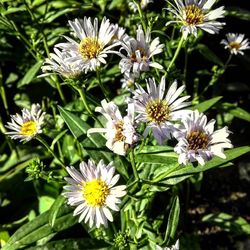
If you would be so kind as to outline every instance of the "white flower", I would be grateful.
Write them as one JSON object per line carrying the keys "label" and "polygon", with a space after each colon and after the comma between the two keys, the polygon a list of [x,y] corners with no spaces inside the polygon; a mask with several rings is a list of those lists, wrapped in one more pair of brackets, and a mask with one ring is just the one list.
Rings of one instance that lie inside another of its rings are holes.
{"label": "white flower", "polygon": [[74,77],[78,76],[83,72],[80,66],[76,64],[67,62],[67,60],[71,58],[72,57],[76,56],[73,52],[69,51],[65,51],[63,52],[56,48],[54,48],[54,53],[50,53],[50,58],[45,59],[44,65],[41,67],[43,72],[44,72],[45,74],[38,76],[40,77],[52,74],[54,73],[45,73],[49,71],[55,72],[65,77]]}
{"label": "white flower", "polygon": [[139,77],[139,74],[137,73],[131,73],[125,72],[124,74],[124,78],[121,79],[122,84],[122,88],[128,88],[128,89],[133,86],[135,85],[136,79],[140,78]]}
{"label": "white flower", "polygon": [[197,27],[211,34],[217,33],[222,27],[225,23],[219,22],[215,20],[219,18],[223,18],[225,13],[224,6],[218,8],[214,10],[210,10],[210,9],[216,0],[174,0],[175,5],[168,1],[172,8],[166,8],[173,13],[178,20],[168,22],[166,25],[173,23],[181,23],[182,27],[181,28],[181,32],[182,30],[185,40],[189,34],[193,34],[197,37]]}
{"label": "white flower", "polygon": [[41,109],[39,104],[32,104],[31,109],[31,110],[26,109],[26,108],[22,109],[22,114],[11,115],[11,122],[7,122],[6,128],[10,129],[11,131],[5,133],[8,135],[13,139],[20,139],[20,141],[29,141],[33,138],[38,134],[42,133],[41,127],[43,123],[45,114]]}
{"label": "white flower", "polygon": [[84,17],[83,21],[80,19],[76,19],[73,21],[69,21],[69,24],[75,33],[75,34],[80,40],[80,42],[76,42],[76,41],[66,36],[65,37],[69,42],[57,44],[56,46],[72,54],[72,56],[67,59],[65,63],[74,64],[81,69],[86,73],[89,71],[94,71],[102,64],[106,64],[106,58],[108,53],[112,53],[115,52],[110,49],[119,44],[115,42],[111,44],[110,43],[116,31],[114,25],[110,23],[109,19],[103,18],[99,30],[98,27],[98,20],[99,19],[95,18],[93,23],[91,22],[91,18]]}
{"label": "white flower", "polygon": [[106,146],[115,153],[121,155],[125,155],[129,146],[132,146],[138,139],[135,128],[134,121],[134,105],[129,103],[127,112],[128,112],[127,116],[123,117],[122,116],[117,106],[112,102],[107,103],[106,100],[101,101],[102,107],[97,107],[95,110],[105,116],[106,120],[107,118],[106,128],[93,128],[88,130],[87,134],[99,132],[97,133],[104,133],[107,140]]}
{"label": "white flower", "polygon": [[238,53],[242,55],[244,55],[244,54],[243,50],[250,49],[248,38],[244,40],[245,35],[243,34],[228,33],[227,35],[226,33],[226,39],[223,39],[221,42],[221,44],[225,45],[224,49],[229,49],[231,54],[233,54],[237,55]]}
{"label": "white flower", "polygon": [[156,246],[156,250],[179,250],[180,246],[179,248],[179,239],[178,239],[175,244],[176,245],[173,245],[169,247],[163,247],[163,248],[157,245]]}
{"label": "white flower", "polygon": [[[149,71],[149,67],[154,67],[160,69],[164,68],[158,63],[152,62],[151,58],[155,55],[161,53],[164,46],[162,43],[161,45],[158,37],[151,42],[151,35],[149,31],[147,32],[146,37],[140,25],[137,30],[137,38],[135,39],[131,37],[126,36],[121,43],[121,47],[118,55],[122,58],[119,64],[122,73],[127,72],[139,73],[142,71]],[[125,51],[125,55],[123,54]]]}
{"label": "white flower", "polygon": [[126,35],[125,30],[122,26],[121,28],[118,24],[115,24],[114,27],[115,33],[114,31],[114,36],[112,38],[113,41],[118,41],[116,40],[121,41],[122,41],[127,34]]}
{"label": "white flower", "polygon": [[120,198],[126,194],[126,185],[113,186],[119,181],[119,174],[115,175],[115,167],[110,163],[106,166],[102,160],[96,165],[92,160],[88,160],[88,164],[84,162],[80,162],[80,172],[73,167],[66,167],[67,171],[72,178],[66,176],[65,179],[69,184],[63,188],[67,191],[62,194],[68,199],[68,204],[76,207],[73,214],[75,216],[79,215],[79,221],[80,223],[83,219],[85,223],[89,223],[90,227],[96,226],[98,228],[102,225],[107,226],[108,220],[112,222],[114,220],[110,210],[119,211],[117,204],[121,203]]}
{"label": "white flower", "polygon": [[186,96],[179,98],[185,87],[182,86],[177,89],[177,83],[175,80],[170,87],[166,95],[165,94],[165,77],[162,77],[159,86],[157,87],[154,79],[148,79],[147,88],[147,93],[140,85],[136,84],[137,88],[134,92],[133,99],[129,99],[129,102],[133,102],[135,105],[135,110],[138,114],[136,121],[148,123],[143,135],[146,136],[151,128],[155,138],[159,144],[163,144],[165,140],[170,138],[174,128],[172,121],[178,120],[189,113],[189,110],[180,110],[190,104],[190,102],[185,102],[190,96]]}
{"label": "white flower", "polygon": [[[142,10],[146,8],[149,3],[153,3],[153,0],[141,0],[140,5]],[[138,9],[137,8],[136,4],[133,2],[129,2],[128,4],[131,9],[133,12],[137,12]]]}
{"label": "white flower", "polygon": [[200,113],[196,110],[191,113],[190,115],[183,119],[183,125],[180,125],[179,131],[175,131],[174,135],[178,141],[178,143],[174,150],[180,155],[178,160],[180,164],[184,164],[186,165],[189,161],[193,162],[197,160],[199,164],[204,165],[206,161],[210,160],[215,155],[225,159],[224,148],[231,148],[233,147],[230,140],[227,138],[230,132],[229,132],[227,127],[214,131],[215,120],[211,120],[207,123],[207,118],[204,114]]}

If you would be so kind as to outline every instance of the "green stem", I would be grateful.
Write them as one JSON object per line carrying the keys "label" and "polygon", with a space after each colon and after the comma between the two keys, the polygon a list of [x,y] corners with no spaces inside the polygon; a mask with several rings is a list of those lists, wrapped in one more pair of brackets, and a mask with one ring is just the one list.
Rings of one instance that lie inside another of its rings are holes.
{"label": "green stem", "polygon": [[92,116],[93,114],[92,110],[90,108],[86,99],[86,95],[84,90],[83,92],[83,89],[80,87],[76,87],[76,89],[78,92],[80,96],[84,106],[87,112]]}
{"label": "green stem", "polygon": [[106,100],[107,98],[107,101],[111,101],[109,99],[109,94],[103,84],[101,80],[101,77],[99,69],[97,69],[96,72],[99,85],[105,97]]}
{"label": "green stem", "polygon": [[66,100],[61,87],[60,82],[59,84],[58,79],[55,80],[57,91],[58,89],[58,92],[63,103],[64,104],[66,104]]}
{"label": "green stem", "polygon": [[172,59],[166,71],[165,75],[167,74],[173,65],[175,61],[179,54],[181,48],[184,41],[184,37],[183,34],[179,42],[178,46]]}
{"label": "green stem", "polygon": [[78,92],[80,96],[84,106],[86,110],[93,119],[102,127],[103,127],[102,123],[100,121],[94,114],[90,108],[87,101],[85,91],[82,91],[84,90],[80,87],[74,87]]}
{"label": "green stem", "polygon": [[64,164],[57,156],[51,149],[47,143],[42,137],[38,136],[36,138],[39,142],[43,144],[43,145],[51,154],[65,169],[65,165]]}
{"label": "green stem", "polygon": [[7,101],[6,94],[3,82],[2,78],[3,80],[2,71],[0,67],[0,92],[4,107],[8,116],[9,116],[9,112],[8,105]]}
{"label": "green stem", "polygon": [[136,182],[137,181],[140,179],[137,171],[135,161],[134,150],[132,149],[130,153],[130,159],[133,171],[135,178]]}
{"label": "green stem", "polygon": [[145,19],[143,15],[140,3],[138,3],[134,1],[135,5],[136,4],[138,11],[139,15],[143,28],[143,29],[146,35],[147,29],[147,25],[146,27]]}
{"label": "green stem", "polygon": [[225,64],[224,65],[224,71],[227,69],[228,65],[230,62],[232,58],[232,54],[230,54]]}

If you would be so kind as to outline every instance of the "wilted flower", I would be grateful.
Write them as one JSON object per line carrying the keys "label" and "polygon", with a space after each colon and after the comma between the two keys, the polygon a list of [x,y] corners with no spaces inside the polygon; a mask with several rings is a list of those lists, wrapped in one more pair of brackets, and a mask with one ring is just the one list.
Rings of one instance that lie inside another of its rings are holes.
{"label": "wilted flower", "polygon": [[187,164],[189,160],[190,162],[198,161],[200,165],[204,165],[206,161],[211,160],[214,155],[218,156],[225,159],[224,148],[231,148],[233,147],[230,140],[227,138],[230,132],[229,132],[227,127],[214,131],[215,120],[211,120],[207,123],[207,118],[204,114],[200,114],[197,110],[192,112],[190,115],[185,117],[182,121],[184,123],[180,127],[178,131],[175,131],[174,135],[178,142],[174,150],[180,155],[178,160],[180,164]]}
{"label": "wilted flower", "polygon": [[[145,35],[140,25],[137,30],[137,38],[135,39],[131,37],[127,36],[123,39],[123,42],[121,42],[120,52],[117,54],[122,58],[119,64],[122,73],[127,72],[139,73],[143,71],[149,71],[150,67],[154,67],[160,69],[164,68],[160,64],[152,61],[152,56],[153,56],[162,52],[164,45],[160,44],[159,37],[155,38],[151,43],[151,35],[149,31]],[[125,51],[125,55],[121,52]]]}
{"label": "wilted flower", "polygon": [[[54,48],[54,53],[50,53],[50,58],[45,59],[44,65],[42,66],[42,70],[45,74],[39,76],[44,76],[52,74],[55,72],[65,77],[74,77],[78,76],[83,73],[81,66],[79,64],[69,63],[68,60],[69,58],[77,56],[71,51],[63,51],[63,52],[56,48]],[[49,71],[52,71],[52,73],[45,73]]]}
{"label": "wilted flower", "polygon": [[197,37],[197,27],[211,34],[217,33],[222,27],[225,23],[214,21],[219,18],[223,18],[225,13],[224,6],[218,8],[214,10],[210,10],[212,6],[215,2],[215,0],[190,0],[186,1],[182,0],[174,0],[175,5],[168,1],[172,8],[166,8],[173,13],[178,20],[170,21],[165,25],[172,23],[179,23],[182,25],[181,30],[183,33],[185,40],[189,34],[193,34]]}
{"label": "wilted flower", "polygon": [[238,53],[242,55],[244,55],[244,54],[243,50],[250,49],[249,43],[248,39],[244,39],[245,35],[243,34],[228,33],[227,35],[226,33],[226,39],[223,39],[221,42],[221,44],[225,45],[224,49],[229,49],[230,53],[233,54],[237,55]]}
{"label": "wilted flower", "polygon": [[107,226],[108,220],[112,222],[114,220],[110,210],[119,211],[119,207],[116,205],[121,202],[120,198],[126,194],[126,186],[124,185],[115,186],[119,179],[120,175],[114,175],[115,171],[115,167],[110,163],[106,166],[102,160],[96,165],[92,160],[88,160],[88,164],[84,162],[80,162],[80,172],[73,167],[66,167],[67,171],[71,177],[65,177],[65,179],[69,184],[63,188],[67,191],[62,194],[68,199],[68,204],[72,206],[77,206],[73,214],[74,216],[79,215],[79,223],[84,219],[84,223],[89,223],[90,227],[96,226],[98,228],[102,225]]}
{"label": "wilted flower", "polygon": [[11,122],[7,122],[6,128],[10,129],[11,131],[5,133],[8,135],[13,139],[20,139],[20,141],[29,141],[33,138],[38,134],[42,133],[42,131],[41,127],[43,123],[45,114],[41,109],[39,104],[32,104],[31,109],[31,110],[26,109],[26,108],[22,109],[22,114],[11,115]]}
{"label": "wilted flower", "polygon": [[154,79],[148,79],[147,88],[147,93],[140,85],[136,84],[137,89],[132,93],[134,94],[133,98],[128,101],[135,103],[135,112],[139,113],[136,119],[138,121],[148,123],[144,133],[146,137],[150,129],[152,129],[155,138],[159,144],[163,144],[165,140],[170,138],[174,128],[172,121],[178,120],[189,113],[189,110],[180,110],[190,104],[190,102],[185,102],[190,96],[186,96],[179,98],[185,87],[183,85],[177,89],[177,83],[175,80],[170,87],[166,95],[165,94],[165,77],[162,77],[159,86],[157,87]]}
{"label": "wilted flower", "polygon": [[122,116],[117,106],[112,102],[107,103],[106,100],[101,101],[102,107],[96,107],[96,111],[101,113],[107,119],[106,128],[92,128],[88,130],[88,135],[91,133],[104,133],[107,140],[106,146],[115,153],[121,155],[125,155],[129,147],[136,143],[138,139],[135,128],[134,119],[134,105],[129,103],[127,111],[128,112],[127,116],[123,117]]}
{"label": "wilted flower", "polygon": [[84,17],[83,21],[80,19],[76,19],[73,21],[69,21],[69,24],[75,33],[75,35],[82,41],[78,42],[66,36],[64,37],[69,41],[65,43],[60,43],[55,46],[58,47],[70,53],[72,56],[64,62],[70,64],[75,64],[77,68],[79,68],[86,73],[89,71],[95,71],[102,63],[106,65],[106,60],[107,54],[114,52],[110,49],[119,44],[115,42],[110,44],[114,35],[116,31],[115,26],[110,23],[109,19],[103,18],[99,30],[98,27],[98,20],[99,19],[95,18],[93,23],[91,22],[91,18]]}

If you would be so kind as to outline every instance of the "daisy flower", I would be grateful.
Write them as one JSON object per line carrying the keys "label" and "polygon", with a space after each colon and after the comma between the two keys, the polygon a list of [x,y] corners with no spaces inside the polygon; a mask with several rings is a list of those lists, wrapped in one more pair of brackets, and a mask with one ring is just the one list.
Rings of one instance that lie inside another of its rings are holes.
{"label": "daisy flower", "polygon": [[210,10],[216,0],[174,0],[175,5],[168,1],[172,8],[166,8],[173,13],[178,20],[171,21],[165,24],[167,25],[171,23],[179,23],[182,25],[181,30],[183,33],[185,39],[187,38],[188,34],[192,34],[197,36],[197,27],[211,34],[217,33],[222,27],[226,23],[219,22],[215,20],[219,18],[223,18],[225,13],[224,6],[218,8],[214,10]]}
{"label": "daisy flower", "polygon": [[172,133],[174,129],[173,121],[177,120],[184,116],[190,112],[189,110],[180,110],[190,104],[190,102],[185,102],[190,96],[179,97],[184,90],[184,86],[177,88],[177,83],[175,80],[165,95],[165,77],[162,77],[160,83],[158,87],[156,86],[155,79],[148,79],[147,86],[147,93],[139,84],[135,84],[137,88],[133,94],[133,99],[130,99],[127,101],[135,103],[135,112],[138,113],[136,120],[147,124],[146,128],[143,135],[146,136],[151,128],[155,138],[159,144],[163,144],[165,140],[170,138]]}
{"label": "daisy flower", "polygon": [[115,42],[111,44],[110,43],[114,35],[117,31],[114,26],[114,25],[110,23],[109,19],[103,18],[99,30],[98,27],[98,20],[99,19],[95,18],[92,24],[91,18],[84,17],[83,21],[80,19],[76,19],[73,21],[69,21],[70,26],[74,32],[76,37],[80,39],[78,42],[66,36],[64,37],[69,41],[65,43],[60,43],[55,46],[58,47],[72,54],[72,56],[65,61],[65,63],[74,64],[81,69],[86,73],[89,71],[94,71],[102,64],[106,64],[106,58],[108,53],[112,53],[115,52],[110,49],[119,44]]}
{"label": "daisy flower", "polygon": [[224,49],[229,49],[230,53],[233,54],[237,55],[238,53],[242,55],[244,55],[244,54],[243,50],[250,49],[248,38],[244,40],[245,35],[243,34],[228,33],[227,35],[226,33],[226,39],[223,39],[221,42],[221,44],[225,45]]}
{"label": "daisy flower", "polygon": [[43,124],[45,113],[41,109],[39,104],[32,104],[31,109],[31,110],[26,109],[26,108],[22,109],[22,114],[11,115],[11,122],[7,122],[6,129],[7,127],[10,131],[5,133],[12,139],[20,139],[20,141],[29,141],[33,138],[38,134],[42,133],[42,129],[41,128]]}
{"label": "daisy flower", "polygon": [[135,129],[134,120],[134,105],[129,103],[127,111],[128,112],[127,116],[123,117],[122,116],[117,106],[112,102],[107,103],[104,99],[101,103],[103,107],[97,107],[94,111],[99,112],[107,119],[106,128],[92,128],[88,130],[87,134],[99,132],[97,133],[104,133],[107,140],[106,146],[115,153],[121,155],[125,155],[129,147],[138,141],[138,137]]}
{"label": "daisy flower", "polygon": [[163,50],[164,45],[160,44],[159,37],[155,38],[151,43],[151,35],[149,31],[145,35],[140,25],[137,30],[137,38],[135,39],[131,37],[126,36],[121,43],[121,47],[119,51],[118,55],[122,58],[119,64],[122,73],[127,72],[139,73],[142,71],[149,71],[149,67],[154,67],[160,69],[164,68],[158,63],[152,62],[151,58],[155,55],[161,53]]}
{"label": "daisy flower", "polygon": [[84,221],[84,223],[88,223],[90,227],[96,226],[98,228],[102,225],[107,226],[108,220],[112,222],[114,220],[110,210],[119,211],[119,208],[117,204],[121,203],[120,198],[126,194],[126,186],[124,185],[115,186],[119,179],[120,175],[114,175],[115,171],[115,167],[110,163],[106,166],[102,159],[97,165],[90,159],[88,163],[82,162],[80,164],[80,172],[73,167],[66,167],[67,171],[71,177],[64,177],[68,184],[68,185],[63,188],[67,191],[61,194],[68,199],[68,204],[76,207],[74,211],[73,216],[79,215],[79,222]]}
{"label": "daisy flower", "polygon": [[45,72],[51,71],[68,78],[78,76],[83,73],[80,66],[73,63],[68,63],[67,60],[76,55],[69,51],[66,51],[63,52],[56,48],[54,48],[54,53],[50,53],[50,58],[45,59],[44,65],[42,66],[42,70],[45,74],[38,76],[41,77],[46,76],[54,73],[47,73]]}
{"label": "daisy flower", "polygon": [[214,131],[215,120],[211,120],[207,123],[207,117],[203,114],[195,110],[190,115],[183,119],[183,125],[181,125],[178,131],[175,131],[174,135],[178,141],[177,145],[173,150],[179,154],[178,163],[186,165],[190,160],[191,162],[198,161],[199,164],[204,165],[206,161],[211,160],[214,155],[218,156],[225,159],[224,148],[231,148],[233,147],[230,140],[227,138],[230,132],[229,132],[227,127]]}

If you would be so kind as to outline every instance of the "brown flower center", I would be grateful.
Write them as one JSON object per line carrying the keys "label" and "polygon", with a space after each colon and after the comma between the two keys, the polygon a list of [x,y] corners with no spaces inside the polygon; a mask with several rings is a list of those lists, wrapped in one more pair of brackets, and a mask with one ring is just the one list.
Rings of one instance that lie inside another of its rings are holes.
{"label": "brown flower center", "polygon": [[233,41],[229,43],[230,48],[232,49],[236,49],[237,50],[241,47],[240,43]]}
{"label": "brown flower center", "polygon": [[[137,50],[141,51],[140,52],[141,57],[142,61],[146,61],[148,58],[146,52],[144,48],[138,48]],[[130,58],[132,62],[136,62],[137,60],[135,52],[133,52],[130,57]]]}
{"label": "brown flower center", "polygon": [[186,138],[188,142],[188,150],[192,150],[197,151],[199,149],[206,149],[209,143],[209,136],[203,131],[193,131],[189,133]]}
{"label": "brown flower center", "polygon": [[163,122],[169,120],[170,116],[170,110],[168,105],[166,101],[162,100],[152,100],[148,102],[146,106],[146,110],[147,118],[149,122],[154,122],[158,124],[159,125]]}
{"label": "brown flower center", "polygon": [[204,15],[205,16],[202,10],[196,5],[192,4],[185,7],[184,10],[185,21],[187,25],[197,25],[203,23],[204,19]]}
{"label": "brown flower center", "polygon": [[123,132],[123,127],[124,123],[122,120],[118,122],[115,124],[116,133],[115,136],[113,140],[113,143],[117,141],[125,141],[126,137],[124,136],[122,132]]}

